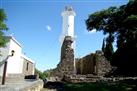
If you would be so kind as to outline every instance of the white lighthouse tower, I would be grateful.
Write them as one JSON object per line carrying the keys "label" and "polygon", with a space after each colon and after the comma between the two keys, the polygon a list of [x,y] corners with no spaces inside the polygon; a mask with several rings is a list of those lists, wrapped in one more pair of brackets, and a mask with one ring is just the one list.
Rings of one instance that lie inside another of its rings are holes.
{"label": "white lighthouse tower", "polygon": [[[61,43],[61,47],[62,45],[62,44],[64,40],[65,36],[71,36],[74,40],[74,16],[76,15],[75,12],[74,12],[72,7],[70,6],[66,6],[64,11],[63,11],[61,15],[62,15],[63,19],[62,32],[60,41]],[[71,47],[74,49],[75,43],[75,41],[73,41],[73,43]]]}

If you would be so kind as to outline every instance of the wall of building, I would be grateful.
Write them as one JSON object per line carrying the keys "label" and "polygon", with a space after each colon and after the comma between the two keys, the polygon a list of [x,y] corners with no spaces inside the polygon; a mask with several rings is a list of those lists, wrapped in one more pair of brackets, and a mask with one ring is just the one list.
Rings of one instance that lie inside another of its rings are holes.
{"label": "wall of building", "polygon": [[35,71],[34,63],[33,63],[26,59],[22,57],[22,59],[21,59],[23,62],[23,67],[22,72],[25,76],[28,75],[34,75],[34,69]]}
{"label": "wall of building", "polygon": [[[9,44],[8,42],[4,48],[2,46],[0,49],[0,54],[1,54],[0,58],[0,62],[4,60],[5,58],[6,60],[6,58],[9,54]],[[3,74],[3,69],[4,65],[3,65],[1,66],[0,67],[0,76],[4,75]]]}
{"label": "wall of building", "polygon": [[9,44],[9,51],[10,53],[13,49],[15,51],[14,56],[13,56],[8,59],[7,70],[7,74],[21,74],[22,72],[22,67],[23,61],[20,60],[20,57],[22,49],[20,45],[15,39],[11,38]]}
{"label": "wall of building", "polygon": [[63,35],[65,36],[69,36],[74,37],[74,16],[72,15],[68,15],[70,16],[67,15],[65,16],[63,16]]}

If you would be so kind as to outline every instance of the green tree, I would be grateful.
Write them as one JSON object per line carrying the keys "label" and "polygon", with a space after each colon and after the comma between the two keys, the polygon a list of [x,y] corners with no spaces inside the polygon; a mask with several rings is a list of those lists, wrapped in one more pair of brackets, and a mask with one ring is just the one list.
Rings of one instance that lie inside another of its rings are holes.
{"label": "green tree", "polygon": [[105,37],[103,40],[102,46],[102,50],[104,53],[105,49]]}
{"label": "green tree", "polygon": [[35,74],[40,76],[38,77],[43,80],[47,77],[42,73],[44,72],[42,72],[36,68],[35,69]]}
{"label": "green tree", "polygon": [[43,72],[43,73],[47,78],[51,76],[51,74],[53,71],[53,69],[49,69]]}
{"label": "green tree", "polygon": [[106,40],[104,37],[102,46],[102,50],[104,53],[105,58],[106,57],[109,62],[110,60],[111,62],[112,58],[114,52],[112,42],[114,42],[109,39],[112,39],[108,37]]}
{"label": "green tree", "polygon": [[51,76],[51,72],[54,70],[51,69],[47,70],[43,72],[42,72],[36,68],[35,69],[35,74],[38,74],[40,79],[45,80],[43,79],[47,78]]}
{"label": "green tree", "polygon": [[[110,60],[111,62],[112,58],[114,52],[113,48],[112,41],[111,42],[109,37],[105,40],[103,40],[102,50],[104,53],[105,58],[106,57],[109,62]],[[106,40],[106,44],[105,42]]]}
{"label": "green tree", "polygon": [[4,47],[7,41],[7,40],[4,35],[4,31],[8,30],[8,29],[5,23],[6,19],[6,15],[3,9],[0,9],[0,47]]}
{"label": "green tree", "polygon": [[[111,57],[112,59],[112,64],[118,67],[119,73],[123,74],[133,75],[137,75],[137,71],[134,69],[137,68],[136,64],[137,56],[137,0],[132,0],[126,4],[119,7],[111,7],[107,9],[97,12],[94,13],[90,15],[88,19],[86,21],[87,29],[90,31],[95,28],[98,31],[103,31],[104,34],[108,34],[108,36],[106,40],[106,45],[105,49],[107,49],[110,51],[104,51],[109,53],[106,53],[111,55],[112,52],[113,57]],[[117,49],[115,53],[113,55],[113,49],[112,44],[114,41],[115,38],[117,45]],[[128,70],[129,70],[131,71],[127,71]],[[130,74],[128,73],[130,72]]]}

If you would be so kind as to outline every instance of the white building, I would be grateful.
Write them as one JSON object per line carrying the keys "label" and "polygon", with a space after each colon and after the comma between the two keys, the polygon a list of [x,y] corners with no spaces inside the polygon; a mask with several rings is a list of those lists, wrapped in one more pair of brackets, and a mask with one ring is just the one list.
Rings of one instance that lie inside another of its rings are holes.
{"label": "white building", "polygon": [[[2,48],[0,48],[0,51],[2,56],[0,56],[0,62],[1,62],[9,55],[11,55],[11,51],[14,51],[14,56],[8,58],[7,61],[7,70],[6,75],[7,77],[14,76],[18,76],[16,75],[20,76],[24,76],[23,77],[27,75],[34,75],[35,65],[35,63],[29,58],[22,54],[22,48],[20,44],[14,37],[10,36],[6,37],[10,40],[9,41],[6,45],[6,47]],[[0,68],[0,78],[3,74],[3,71],[4,65],[1,65]]]}
{"label": "white building", "polygon": [[[65,36],[70,36],[74,39],[75,39],[74,32],[74,18],[76,15],[76,14],[71,6],[66,6],[64,11],[63,11],[61,15],[62,15],[63,19],[63,22],[62,25],[63,23],[62,28],[62,32],[60,41],[61,43],[61,47],[64,40]],[[73,41],[72,48],[75,49],[75,41]]]}

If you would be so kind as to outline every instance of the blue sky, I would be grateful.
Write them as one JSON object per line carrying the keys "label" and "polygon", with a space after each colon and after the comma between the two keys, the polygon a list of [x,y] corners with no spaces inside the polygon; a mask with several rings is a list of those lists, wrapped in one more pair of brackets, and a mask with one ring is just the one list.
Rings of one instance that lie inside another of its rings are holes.
{"label": "blue sky", "polygon": [[8,19],[6,22],[10,30],[6,33],[9,34],[13,34],[13,35],[21,44],[23,49],[23,53],[29,57],[36,62],[36,68],[43,71],[47,69],[54,68],[56,67],[60,60],[60,46],[59,39],[62,29],[62,21],[61,12],[63,11],[64,7],[69,5],[73,7],[75,12],[76,12],[75,23],[75,35],[77,36],[76,41],[76,57],[81,57],[86,55],[97,50],[100,50],[102,45],[102,41],[104,36],[101,32],[94,33],[96,32],[89,33],[86,29],[85,21],[88,17],[88,15],[95,12],[100,10],[105,9],[111,6],[119,6],[127,3],[129,1],[127,0],[0,0],[0,7],[4,8],[7,15],[7,19]]}

